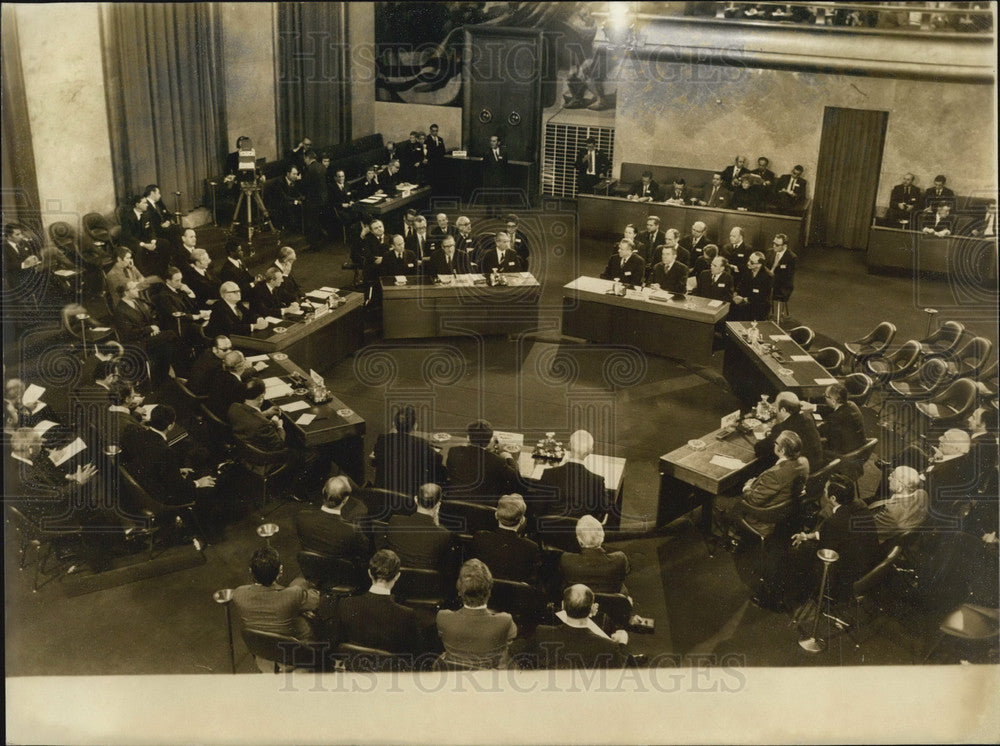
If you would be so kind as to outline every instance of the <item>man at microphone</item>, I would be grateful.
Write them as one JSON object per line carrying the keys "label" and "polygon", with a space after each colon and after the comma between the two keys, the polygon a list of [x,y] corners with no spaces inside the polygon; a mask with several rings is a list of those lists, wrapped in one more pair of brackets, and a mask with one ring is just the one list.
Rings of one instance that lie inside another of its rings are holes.
{"label": "man at microphone", "polygon": [[447,235],[442,241],[440,247],[432,255],[428,265],[429,275],[444,275],[467,274],[471,271],[469,256],[463,251],[457,251],[454,235]]}

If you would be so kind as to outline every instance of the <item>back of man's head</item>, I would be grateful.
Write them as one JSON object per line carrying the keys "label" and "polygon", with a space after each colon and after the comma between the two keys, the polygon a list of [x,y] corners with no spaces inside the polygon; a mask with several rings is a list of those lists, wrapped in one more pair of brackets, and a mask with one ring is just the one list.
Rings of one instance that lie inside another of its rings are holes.
{"label": "back of man's head", "polygon": [[280,557],[277,551],[270,547],[265,547],[255,551],[251,559],[250,567],[253,578],[258,583],[265,586],[269,586],[277,580],[281,570],[281,564]]}
{"label": "back of man's head", "polygon": [[490,422],[484,420],[477,420],[469,425],[467,429],[468,438],[471,444],[480,447],[486,447],[492,439],[494,430]]}
{"label": "back of man's head", "polygon": [[416,499],[418,509],[428,511],[433,510],[441,502],[442,491],[439,485],[432,483],[427,483],[420,486]]}
{"label": "back of man's head", "polygon": [[784,455],[786,459],[793,461],[797,460],[801,454],[802,448],[802,444],[800,436],[792,430],[783,430],[777,437],[775,441],[777,447]]}
{"label": "back of man's head", "polygon": [[572,433],[569,439],[569,448],[574,458],[583,459],[590,455],[593,451],[594,445],[594,437],[588,432],[581,429]]}
{"label": "back of man's head", "polygon": [[228,351],[223,358],[223,365],[226,370],[232,372],[238,371],[244,361],[244,357],[242,353],[236,350]]}
{"label": "back of man's head", "polygon": [[263,396],[266,391],[266,386],[260,378],[255,377],[246,382],[244,390],[244,401],[253,401]]}
{"label": "back of man's head", "polygon": [[409,433],[413,428],[416,422],[416,413],[414,407],[406,405],[397,410],[393,416],[393,423],[398,433]]}
{"label": "back of man's head", "polygon": [[941,438],[941,445],[950,453],[965,454],[969,452],[971,445],[971,439],[968,433],[962,430],[955,428],[945,431]]}
{"label": "back of man's head", "polygon": [[826,493],[834,502],[840,505],[846,505],[853,501],[855,492],[853,483],[847,476],[836,474],[831,477],[826,486]]}
{"label": "back of man's head", "polygon": [[398,575],[400,571],[401,563],[400,559],[394,551],[387,549],[381,549],[374,554],[369,562],[368,571],[369,575],[373,582],[382,582],[386,583],[395,579]]}
{"label": "back of man's head", "polygon": [[778,394],[775,401],[775,405],[779,410],[783,410],[789,415],[795,415],[799,413],[801,409],[801,402],[799,398],[794,392],[785,391]]}
{"label": "back of man's head", "polygon": [[596,548],[602,546],[604,539],[604,529],[600,522],[594,517],[589,515],[584,515],[577,522],[575,530],[577,540],[581,548]]}
{"label": "back of man's head", "polygon": [[519,526],[526,513],[526,504],[523,498],[520,494],[514,493],[507,495],[503,495],[498,501],[495,513],[498,523],[502,526],[510,528],[515,528]]}
{"label": "back of man's head", "polygon": [[164,432],[172,426],[176,420],[176,415],[175,410],[170,405],[158,404],[151,410],[149,418],[149,426],[154,429],[159,431]]}
{"label": "back of man's head", "polygon": [[562,606],[568,617],[575,619],[586,619],[590,614],[594,601],[594,593],[589,587],[583,584],[575,584],[566,588],[563,595],[563,601]]}
{"label": "back of man's head", "polygon": [[340,475],[329,478],[324,485],[322,492],[324,507],[332,509],[339,509],[345,504],[351,493],[351,486],[349,480],[344,476]]}

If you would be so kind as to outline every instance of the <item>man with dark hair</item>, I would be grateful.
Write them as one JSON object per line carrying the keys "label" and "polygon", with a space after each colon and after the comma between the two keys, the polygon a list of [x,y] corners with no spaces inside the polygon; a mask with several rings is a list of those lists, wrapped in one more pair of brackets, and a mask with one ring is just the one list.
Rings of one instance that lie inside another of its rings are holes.
{"label": "man with dark hair", "polygon": [[786,214],[794,214],[802,205],[806,197],[807,180],[801,177],[804,170],[801,165],[795,165],[790,174],[782,175],[775,184],[775,201],[778,212]]}
{"label": "man with dark hair", "polygon": [[248,297],[254,278],[252,274],[247,270],[244,262],[245,258],[242,244],[237,241],[233,241],[226,245],[226,258],[219,271],[219,282],[232,282],[236,284],[244,296]]}
{"label": "man with dark hair", "polygon": [[116,307],[122,296],[122,288],[130,281],[138,282],[141,295],[145,295],[146,289],[151,282],[134,266],[132,249],[121,245],[115,252],[115,263],[108,271],[106,276],[107,288],[112,307]]}
{"label": "man with dark hair", "polygon": [[425,484],[419,488],[416,500],[416,512],[412,515],[395,514],[389,519],[387,528],[379,541],[380,548],[391,549],[398,555],[404,567],[409,567],[444,570],[451,547],[451,536],[448,530],[439,525],[438,516],[442,492],[437,484]]}
{"label": "man with dark hair", "polygon": [[348,521],[343,512],[351,495],[351,483],[344,475],[328,478],[322,490],[323,502],[319,508],[302,510],[294,517],[301,550],[314,552],[347,560],[351,562],[360,570],[370,554],[369,542],[357,526]]}
{"label": "man with dark hair", "polygon": [[12,291],[29,287],[34,284],[37,268],[42,262],[37,250],[29,240],[22,226],[16,223],[6,223],[4,227],[3,260],[3,278],[8,289]]}
{"label": "man with dark hair", "polygon": [[407,142],[403,144],[399,158],[400,158],[403,178],[410,183],[418,184],[422,181],[421,176],[423,163],[425,157],[423,144],[419,140],[419,132],[411,131]]}
{"label": "man with dark hair", "polygon": [[429,133],[424,142],[425,158],[427,180],[435,191],[441,189],[442,170],[443,160],[446,153],[446,148],[444,140],[439,134],[439,128],[437,124],[430,124]]}
{"label": "man with dark hair", "polygon": [[199,305],[196,295],[184,282],[181,270],[174,266],[168,266],[164,278],[164,288],[153,298],[153,304],[163,325],[176,323],[173,318],[175,313],[183,314],[189,317],[199,312]]}
{"label": "man with dark hair", "polygon": [[703,206],[725,209],[729,207],[730,197],[730,189],[727,187],[721,172],[715,172],[712,177],[711,184],[707,185],[705,189],[705,200],[698,202]]}
{"label": "man with dark hair", "polygon": [[752,175],[748,172],[741,176],[731,196],[731,207],[737,210],[755,212],[760,212],[763,208],[762,201],[757,186],[752,183]]}
{"label": "man with dark hair", "polygon": [[954,205],[955,197],[953,190],[945,186],[947,179],[946,175],[940,174],[934,177],[933,185],[924,193],[922,205],[924,212],[933,212],[939,203],[944,203],[950,206]]}
{"label": "man with dark hair", "polygon": [[767,264],[774,279],[773,286],[773,301],[788,303],[794,288],[794,279],[796,268],[797,256],[789,249],[787,236],[783,233],[779,233],[774,236],[771,249],[768,253]]}
{"label": "man with dark hair", "polygon": [[400,575],[401,559],[391,550],[383,549],[376,552],[368,562],[367,574],[371,581],[371,587],[365,594],[343,597],[337,605],[331,624],[333,641],[337,644],[350,643],[397,653],[417,654],[421,648],[420,631],[416,614],[412,609],[396,603],[392,596],[392,590]]}
{"label": "man with dark hair", "polygon": [[575,164],[577,175],[577,191],[581,194],[593,194],[594,187],[601,179],[606,177],[610,171],[611,165],[606,155],[597,149],[597,140],[590,136],[585,142],[585,148],[578,154]]}
{"label": "man with dark hair", "polygon": [[158,249],[152,222],[148,213],[148,204],[144,196],[136,195],[130,200],[129,209],[123,210],[121,222],[121,233],[119,245],[127,246],[133,253],[136,264],[143,274],[161,276],[168,260],[166,248]]}
{"label": "man with dark hair", "polygon": [[410,496],[416,493],[421,484],[442,482],[444,474],[442,457],[426,440],[412,434],[416,424],[416,411],[412,406],[407,405],[397,409],[392,418],[395,432],[383,434],[377,438],[374,450],[376,475],[375,486],[388,489]]}
{"label": "man with dark hair", "polygon": [[465,252],[457,251],[455,238],[449,234],[442,239],[441,246],[433,252],[427,265],[427,270],[430,275],[468,274],[471,270],[470,258]]}
{"label": "man with dark hair", "polygon": [[280,269],[274,266],[270,266],[265,269],[263,278],[255,283],[250,296],[250,305],[251,313],[256,316],[281,318],[284,309],[278,291],[284,280],[284,276]]}
{"label": "man with dark hair", "polygon": [[754,251],[750,254],[746,270],[741,272],[738,278],[733,298],[734,312],[731,318],[756,321],[764,321],[769,317],[770,313],[773,282],[773,278],[768,270],[763,267],[765,258],[761,252]]}
{"label": "man with dark hair", "polygon": [[479,420],[470,424],[467,429],[469,444],[451,448],[448,455],[447,466],[451,494],[456,498],[494,505],[500,496],[514,491],[518,480],[517,466],[512,454],[505,451],[498,452],[492,426],[488,421]]}
{"label": "man with dark hair", "polygon": [[516,272],[521,271],[523,265],[519,256],[510,247],[510,235],[505,231],[498,231],[495,237],[495,248],[484,250],[481,255],[479,271],[488,277],[495,269],[499,272]]}
{"label": "man with dark hair", "polygon": [[819,427],[820,434],[825,438],[825,456],[829,459],[836,458],[860,448],[866,441],[864,422],[862,413],[856,403],[849,401],[846,387],[839,382],[828,386],[824,394],[825,401],[829,410]]}
{"label": "man with dark hair", "polygon": [[301,177],[300,166],[293,163],[288,163],[285,173],[280,177],[268,182],[265,186],[263,197],[273,223],[280,230],[294,233],[300,230],[303,206],[306,200],[299,184]]}
{"label": "man with dark hair", "polygon": [[691,201],[692,197],[686,185],[686,180],[682,177],[674,177],[672,187],[665,199],[666,204],[686,205]]}
{"label": "man with dark hair", "polygon": [[381,265],[381,275],[387,277],[394,277],[400,275],[412,275],[419,274],[421,270],[419,261],[413,251],[406,249],[404,237],[400,233],[391,237],[391,245],[383,256],[383,261]]}
{"label": "man with dark hair", "polygon": [[619,629],[609,638],[591,619],[599,610],[593,591],[585,585],[577,583],[569,586],[563,591],[562,610],[557,616],[561,622],[558,626],[540,625],[526,647],[525,653],[530,666],[546,669],[558,668],[577,669],[620,668],[626,666],[628,633]]}
{"label": "man with dark hair", "polygon": [[757,160],[757,167],[750,172],[759,177],[760,181],[759,185],[760,193],[764,201],[768,201],[771,196],[771,191],[776,179],[776,175],[769,167],[769,158],[761,156]]}
{"label": "man with dark hair", "polygon": [[445,650],[443,658],[459,663],[483,668],[502,667],[507,660],[509,643],[517,636],[517,626],[509,613],[492,611],[487,607],[493,583],[493,577],[488,567],[478,559],[470,559],[462,565],[456,585],[464,606],[458,610],[443,609],[437,613],[437,629]]}
{"label": "man with dark hair", "polygon": [[494,133],[490,138],[488,147],[483,154],[483,185],[486,198],[490,207],[490,212],[495,215],[499,206],[503,204],[506,198],[504,191],[507,187],[508,158],[506,148],[501,144],[500,137]]}
{"label": "man with dark hair", "polygon": [[233,592],[232,602],[244,627],[256,630],[294,637],[301,640],[311,640],[314,632],[302,612],[315,610],[319,606],[320,597],[318,591],[309,588],[304,578],[296,578],[286,587],[277,583],[283,569],[278,552],[269,546],[255,551],[249,564],[254,583],[237,587]]}
{"label": "man with dark hair", "polygon": [[690,278],[696,285],[701,273],[711,269],[711,263],[719,254],[719,249],[717,245],[709,243],[704,248],[701,256],[694,260],[693,264],[690,271]]}
{"label": "man with dark hair", "polygon": [[312,149],[313,145],[311,138],[305,135],[296,146],[285,152],[284,157],[284,164],[286,169],[293,165],[297,167],[300,172],[305,168],[305,162],[304,157],[305,153]]}
{"label": "man with dark hair", "polygon": [[808,460],[810,472],[818,471],[827,462],[823,455],[821,438],[814,419],[811,414],[803,411],[799,397],[794,392],[782,391],[775,398],[776,416],[769,433],[755,444],[755,455],[762,467],[769,467],[775,463],[774,442],[783,431],[791,431],[798,435],[802,444],[800,453]]}
{"label": "man with dark hair", "polygon": [[192,365],[187,383],[188,388],[197,394],[207,394],[210,380],[222,370],[222,360],[227,353],[233,350],[232,342],[226,335],[219,335],[214,338],[212,345],[204,349]]}
{"label": "man with dark hair", "polygon": [[121,300],[115,310],[114,323],[121,341],[126,344],[133,344],[142,348],[150,360],[151,376],[154,387],[162,381],[171,367],[180,364],[182,360],[180,340],[172,330],[162,330],[155,322],[155,313],[148,303],[140,298],[139,284],[130,280],[121,290]]}
{"label": "man with dark hair", "polygon": [[646,268],[643,258],[635,252],[635,246],[633,242],[623,238],[618,243],[617,253],[612,255],[609,259],[606,267],[600,275],[602,279],[619,281],[626,285],[634,286],[641,286],[644,282]]}
{"label": "man with dark hair", "polygon": [[527,269],[529,265],[530,251],[530,245],[527,237],[523,230],[520,229],[519,219],[516,214],[511,213],[506,216],[504,220],[505,224],[505,231],[509,235],[511,247],[520,258],[523,267]]}
{"label": "man with dark hair", "polygon": [[[655,215],[648,215],[646,219],[646,230],[637,235],[634,240],[636,252],[642,257],[643,261],[647,264],[655,262],[657,249],[664,241],[664,234],[660,229],[660,218]],[[626,238],[629,234],[626,230]]]}
{"label": "man with dark hair", "polygon": [[166,239],[172,231],[173,225],[173,216],[163,203],[161,191],[158,185],[150,184],[143,190],[143,195],[148,205],[147,213],[149,217],[156,235]]}
{"label": "man with dark hair", "polygon": [[495,514],[498,524],[498,530],[491,531],[481,530],[474,534],[470,549],[471,556],[482,560],[491,570],[496,578],[532,583],[536,582],[541,560],[539,546],[533,541],[521,535],[526,525],[526,513],[527,507],[521,495],[515,493],[502,496],[498,502]]}
{"label": "man with dark hair", "polygon": [[733,288],[734,284],[732,275],[729,271],[729,262],[724,256],[716,256],[711,260],[710,267],[699,274],[695,294],[699,296],[728,303],[732,300]]}
{"label": "man with dark hair", "polygon": [[634,183],[631,188],[627,196],[630,200],[642,202],[655,202],[661,200],[661,194],[659,185],[653,179],[653,173],[649,170],[644,170],[641,175],[640,181]]}
{"label": "man with dark hair", "polygon": [[677,248],[669,246],[664,246],[661,251],[662,260],[653,266],[649,277],[650,285],[657,289],[673,293],[686,293],[687,276],[689,271],[687,266],[676,258]]}

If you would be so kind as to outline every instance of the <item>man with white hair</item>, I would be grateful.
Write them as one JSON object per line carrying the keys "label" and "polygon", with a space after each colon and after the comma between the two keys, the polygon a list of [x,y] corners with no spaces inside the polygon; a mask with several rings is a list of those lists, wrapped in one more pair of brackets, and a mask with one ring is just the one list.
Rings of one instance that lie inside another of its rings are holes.
{"label": "man with white hair", "polygon": [[955,427],[944,432],[939,439],[939,445],[935,448],[925,472],[931,502],[935,512],[947,511],[945,504],[966,500],[974,489],[976,476],[969,454],[971,446],[971,439],[968,433]]}
{"label": "man with white hair", "polygon": [[869,509],[873,512],[873,516],[880,540],[919,527],[926,519],[928,511],[928,495],[922,487],[923,479],[916,469],[909,466],[898,466],[889,474],[888,483],[890,494],[889,499],[879,500],[869,503]]}
{"label": "man with white hair", "polygon": [[691,267],[693,262],[700,258],[703,255],[705,247],[710,244],[707,234],[707,227],[705,223],[701,221],[695,221],[691,227],[691,234],[682,238],[678,245],[688,251],[689,261],[683,262]]}
{"label": "man with white hair", "polygon": [[459,216],[455,223],[458,233],[456,237],[456,246],[458,250],[465,251],[471,257],[478,257],[480,247],[478,240],[473,233],[473,227],[470,219],[466,216]]}
{"label": "man with white hair", "polygon": [[[689,252],[680,245],[680,231],[675,228],[670,228],[665,233],[663,246],[673,247],[679,261],[689,267],[690,256]],[[652,247],[651,252],[650,261],[655,261],[658,257],[655,251],[656,247]]]}
{"label": "man with white hair", "polygon": [[219,291],[221,302],[214,303],[205,331],[207,336],[232,335],[240,335],[249,336],[253,329],[260,330],[266,328],[267,322],[261,317],[252,315],[242,302],[242,292],[239,285],[232,281],[223,282]]}
{"label": "man with white hair", "polygon": [[584,430],[577,430],[570,436],[568,453],[564,462],[558,466],[545,469],[540,478],[541,484],[548,488],[547,493],[552,496],[547,500],[544,511],[549,514],[573,516],[592,515],[603,521],[611,507],[611,503],[603,476],[595,473],[586,466],[586,461],[593,451],[594,445],[593,435]]}
{"label": "man with white hair", "polygon": [[446,213],[441,212],[435,215],[436,226],[431,230],[430,237],[431,242],[434,248],[440,248],[445,237],[450,236],[456,239],[457,244],[458,233],[457,229],[450,225],[449,219]]}
{"label": "man with white hair", "polygon": [[559,572],[563,588],[578,583],[586,585],[595,592],[604,593],[627,593],[624,584],[625,578],[630,569],[629,559],[622,551],[608,552],[603,547],[605,535],[603,527],[597,519],[592,516],[583,516],[576,523],[576,537],[581,549],[580,553],[564,552],[560,557]]}

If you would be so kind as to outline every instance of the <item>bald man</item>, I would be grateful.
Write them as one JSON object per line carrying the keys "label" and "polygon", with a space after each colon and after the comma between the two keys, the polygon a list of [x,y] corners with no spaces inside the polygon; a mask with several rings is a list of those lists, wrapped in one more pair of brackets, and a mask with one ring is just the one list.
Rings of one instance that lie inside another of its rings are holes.
{"label": "bald man", "polygon": [[705,247],[711,243],[708,238],[707,233],[707,227],[705,223],[701,221],[695,221],[691,227],[691,233],[680,240],[678,245],[684,248],[688,253],[690,261],[685,262],[690,268],[703,255]]}
{"label": "bald man", "polygon": [[262,330],[268,325],[262,317],[253,315],[242,301],[242,292],[239,285],[232,281],[223,282],[220,288],[220,302],[214,303],[205,331],[208,336],[250,335],[253,330]]}

